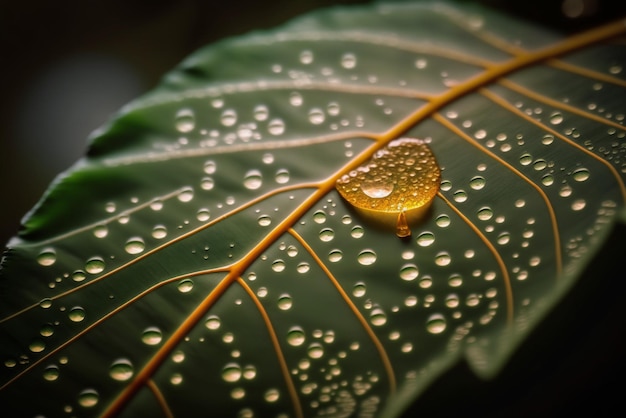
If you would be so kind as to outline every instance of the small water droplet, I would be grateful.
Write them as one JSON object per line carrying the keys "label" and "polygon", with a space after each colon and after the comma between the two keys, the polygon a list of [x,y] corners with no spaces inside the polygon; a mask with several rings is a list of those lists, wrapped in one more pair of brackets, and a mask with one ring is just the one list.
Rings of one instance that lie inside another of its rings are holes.
{"label": "small water droplet", "polygon": [[243,183],[246,188],[250,190],[256,190],[262,186],[262,173],[258,170],[254,169],[250,170],[245,174]]}
{"label": "small water droplet", "polygon": [[444,316],[440,314],[432,314],[428,319],[426,325],[427,331],[433,334],[439,334],[443,332],[446,328],[446,321]]}
{"label": "small water droplet", "polygon": [[573,177],[575,181],[582,182],[586,181],[590,176],[590,171],[585,168],[579,168],[575,170],[574,170],[572,174]]}
{"label": "small water droplet", "polygon": [[421,246],[422,247],[427,247],[434,243],[435,239],[435,235],[431,232],[427,231],[422,233],[417,237],[417,244]]}
{"label": "small water droplet", "polygon": [[553,175],[549,174],[547,174],[543,176],[541,180],[543,185],[548,186],[552,185],[554,183],[554,179]]}
{"label": "small water droplet", "polygon": [[140,237],[132,237],[127,240],[127,241],[125,245],[125,251],[129,254],[138,254],[144,251],[145,247],[145,243],[143,239]]}
{"label": "small water droplet", "polygon": [[93,257],[87,261],[85,265],[85,269],[88,273],[92,274],[96,274],[100,273],[104,270],[105,266],[104,260],[100,257]]}
{"label": "small water droplet", "polygon": [[503,232],[498,235],[497,242],[500,245],[505,245],[509,243],[510,239],[510,234],[507,232]]}
{"label": "small water droplet", "polygon": [[491,208],[489,207],[483,207],[478,210],[477,215],[477,216],[479,220],[484,221],[490,220],[493,216],[493,212]]}
{"label": "small water droplet", "polygon": [[313,214],[313,219],[315,223],[321,224],[325,222],[326,220],[326,213],[320,209]]}
{"label": "small water droplet", "polygon": [[333,229],[329,228],[323,228],[319,233],[319,237],[321,241],[326,242],[333,240],[335,234]]}
{"label": "small water droplet", "polygon": [[167,235],[167,230],[165,226],[161,225],[155,225],[152,231],[152,236],[157,239],[161,239],[166,237]]}
{"label": "small water droplet", "polygon": [[446,297],[445,302],[446,306],[450,308],[455,308],[459,306],[460,301],[458,295],[454,294],[450,294]]}
{"label": "small water droplet", "polygon": [[207,160],[204,164],[204,165],[203,169],[206,174],[211,175],[215,173],[216,171],[216,163],[212,160]]}
{"label": "small water droplet", "polygon": [[443,215],[438,216],[435,221],[438,227],[445,228],[449,226],[451,222],[451,221],[448,215],[443,214]]}
{"label": "small water droplet", "polygon": [[258,105],[254,108],[253,113],[255,120],[260,121],[264,121],[268,118],[269,114],[269,111],[266,105]]}
{"label": "small water droplet", "polygon": [[380,326],[384,325],[387,321],[387,317],[383,310],[379,308],[374,308],[370,314],[370,322],[375,326]]}
{"label": "small water droplet", "polygon": [[34,353],[39,353],[45,350],[45,342],[39,339],[37,339],[32,341],[29,345],[29,350]]}
{"label": "small water droplet", "polygon": [[206,208],[202,208],[198,210],[196,214],[196,219],[201,222],[205,222],[209,220],[210,218],[210,210]]}
{"label": "small water droplet", "polygon": [[303,103],[303,99],[300,93],[296,92],[292,92],[290,95],[289,100],[290,104],[295,107],[298,107],[302,105]]}
{"label": "small water droplet", "polygon": [[134,373],[134,369],[131,361],[125,358],[120,358],[112,362],[109,371],[110,377],[118,381],[127,381],[132,377]]}
{"label": "small water droplet", "polygon": [[309,120],[312,124],[317,125],[322,124],[325,120],[325,115],[323,111],[318,108],[314,108],[309,111],[309,112],[308,116]]}
{"label": "small water droplet", "polygon": [[481,176],[474,176],[470,181],[470,187],[475,190],[480,190],[485,186],[486,182],[485,178]]}
{"label": "small water droplet", "polygon": [[86,313],[85,309],[79,306],[75,306],[69,310],[68,315],[69,319],[73,322],[79,322],[83,321],[86,315]]}
{"label": "small water droplet", "polygon": [[179,201],[184,202],[188,202],[192,200],[194,195],[193,190],[193,189],[189,187],[190,188],[185,188],[179,192],[178,196],[177,197]]}
{"label": "small water droplet", "polygon": [[280,395],[279,391],[276,389],[269,389],[265,392],[264,397],[264,399],[268,402],[272,403],[277,401],[279,399]]}
{"label": "small water droplet", "polygon": [[288,170],[283,168],[278,170],[277,171],[275,175],[275,181],[279,184],[283,184],[287,183],[290,179],[290,174]]}
{"label": "small water droplet", "polygon": [[182,293],[186,293],[190,292],[193,288],[194,284],[193,280],[189,279],[182,279],[177,286],[178,291]]}
{"label": "small water droplet", "polygon": [[450,264],[451,262],[451,257],[449,253],[445,252],[441,252],[436,255],[435,259],[435,263],[439,266],[446,266]]}
{"label": "small water droplet", "polygon": [[43,378],[47,381],[53,381],[57,380],[60,374],[59,367],[55,365],[50,365],[45,368],[43,374]]}
{"label": "small water droplet", "polygon": [[71,275],[72,280],[76,282],[81,282],[85,280],[86,278],[86,274],[84,271],[80,270],[75,270]]}
{"label": "small water droplet", "polygon": [[342,259],[343,255],[342,251],[338,249],[334,249],[330,251],[328,257],[329,261],[334,262],[338,262]]}
{"label": "small water droplet", "polygon": [[221,325],[221,321],[219,317],[215,315],[210,315],[205,322],[205,326],[210,330],[215,330],[219,329]]}
{"label": "small water droplet", "polygon": [[532,163],[532,157],[530,154],[526,153],[521,156],[520,157],[520,164],[526,166]]}
{"label": "small water droplet", "polygon": [[195,115],[192,109],[185,108],[180,110],[176,113],[175,120],[175,124],[176,128],[179,132],[184,133],[191,132],[195,127]]}
{"label": "small water droplet", "polygon": [[374,264],[377,258],[376,254],[373,250],[369,249],[365,250],[361,251],[358,255],[357,259],[359,263],[359,264],[367,266]]}
{"label": "small water droplet", "polygon": [[260,226],[268,226],[271,224],[272,220],[270,216],[265,214],[259,216],[257,221]]}
{"label": "small water droplet", "polygon": [[361,297],[365,295],[366,291],[366,286],[364,282],[357,282],[354,286],[352,292],[353,296],[357,297]]}
{"label": "small water droplet", "polygon": [[222,125],[229,127],[234,125],[237,121],[237,114],[235,110],[231,109],[227,109],[222,112],[222,113],[220,121],[221,121]]}
{"label": "small water droplet", "polygon": [[45,266],[49,266],[53,265],[56,261],[56,251],[52,248],[44,248],[39,254],[37,258],[37,261],[40,265]]}
{"label": "small water droplet", "polygon": [[83,407],[88,408],[93,407],[97,404],[99,400],[99,396],[98,392],[94,389],[86,389],[81,391],[78,397],[78,403]]}
{"label": "small water droplet", "polygon": [[239,364],[232,362],[227,364],[226,364],[222,370],[222,376],[223,380],[227,382],[232,383],[239,381],[242,376],[242,370]]}
{"label": "small water droplet", "polygon": [[571,206],[574,211],[579,211],[585,208],[586,204],[586,201],[583,199],[578,199],[574,201]]}
{"label": "small water droplet", "polygon": [[347,53],[342,56],[341,60],[341,64],[343,68],[348,69],[352,69],[356,67],[357,60],[355,55],[351,53]]}
{"label": "small water droplet", "polygon": [[410,281],[414,280],[418,277],[419,273],[417,266],[414,264],[406,264],[400,268],[400,278],[406,281]]}
{"label": "small water droplet", "polygon": [[308,356],[313,359],[317,359],[321,358],[324,354],[324,350],[323,346],[319,343],[315,342],[312,342],[307,349]]}
{"label": "small water droplet", "polygon": [[554,125],[557,125],[563,122],[564,119],[562,114],[558,112],[555,112],[550,115],[550,123]]}
{"label": "small water droplet", "polygon": [[297,272],[302,274],[307,273],[310,269],[310,265],[306,262],[302,262],[298,264],[297,268]]}
{"label": "small water droplet", "polygon": [[306,339],[305,334],[302,328],[297,326],[295,326],[290,328],[287,334],[287,341],[289,345],[294,346],[299,346],[304,343]]}
{"label": "small water droplet", "polygon": [[286,266],[284,261],[281,259],[276,259],[272,264],[272,270],[276,272],[280,272],[284,271]]}
{"label": "small water droplet", "polygon": [[95,227],[93,231],[94,236],[98,238],[105,238],[108,234],[108,227],[105,225],[99,225]]}
{"label": "small water droplet", "polygon": [[288,310],[292,307],[293,301],[290,295],[286,293],[284,293],[279,296],[278,301],[278,308],[282,310]]}
{"label": "small water droplet", "polygon": [[301,63],[307,65],[312,63],[314,58],[312,51],[308,50],[305,50],[300,53],[299,58]]}
{"label": "small water droplet", "polygon": [[283,120],[278,118],[276,118],[271,120],[268,124],[268,132],[273,135],[281,135],[284,133],[285,129],[285,124]]}
{"label": "small water droplet", "polygon": [[357,239],[362,237],[364,234],[364,230],[362,226],[358,225],[355,225],[351,230],[351,235],[352,237]]}
{"label": "small water droplet", "polygon": [[151,345],[155,345],[159,344],[162,340],[162,334],[161,330],[157,327],[152,326],[145,329],[142,334],[142,340],[144,344]]}

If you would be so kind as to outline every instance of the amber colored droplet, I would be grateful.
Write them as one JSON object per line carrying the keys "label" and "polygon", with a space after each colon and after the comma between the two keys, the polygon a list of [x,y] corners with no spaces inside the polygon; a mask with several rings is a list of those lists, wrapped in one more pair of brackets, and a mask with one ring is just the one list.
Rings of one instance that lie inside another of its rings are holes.
{"label": "amber colored droplet", "polygon": [[407,237],[411,235],[409,224],[418,220],[426,213],[439,189],[441,178],[440,169],[431,150],[423,140],[411,138],[401,138],[391,142],[385,147],[379,150],[368,162],[338,179],[336,183],[336,187],[341,196],[365,216],[379,222],[394,225],[398,237]]}

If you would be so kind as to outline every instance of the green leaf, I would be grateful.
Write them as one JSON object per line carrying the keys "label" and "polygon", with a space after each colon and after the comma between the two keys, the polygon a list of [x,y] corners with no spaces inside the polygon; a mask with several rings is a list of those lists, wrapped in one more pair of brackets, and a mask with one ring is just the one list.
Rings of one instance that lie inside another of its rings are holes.
{"label": "green leaf", "polygon": [[[11,241],[2,263],[0,317],[1,398],[4,408],[27,416],[207,416],[396,416],[438,377],[463,358],[481,378],[496,375],[531,329],[552,309],[602,245],[626,197],[623,99],[626,87],[622,21],[567,38],[470,6],[425,2],[323,10],[272,31],[227,40],[198,51],[167,76],[157,89],[125,107],[111,122],[93,135],[89,154],[59,178],[25,220],[20,235]],[[392,141],[405,136],[428,142],[441,170],[442,184],[427,215],[411,222],[412,238],[399,239],[390,225],[357,211],[335,191],[335,181],[363,164]]]}

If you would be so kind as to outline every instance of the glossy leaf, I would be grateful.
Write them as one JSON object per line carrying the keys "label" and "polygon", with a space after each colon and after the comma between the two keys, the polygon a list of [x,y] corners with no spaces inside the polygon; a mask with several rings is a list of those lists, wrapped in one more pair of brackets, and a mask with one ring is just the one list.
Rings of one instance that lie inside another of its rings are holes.
{"label": "glossy leaf", "polygon": [[[2,375],[0,395],[4,408],[32,416],[207,416],[395,416],[445,370],[464,357],[480,377],[495,375],[527,332],[554,306],[600,246],[625,198],[624,75],[623,21],[567,39],[486,11],[436,2],[326,10],[307,16],[274,31],[228,40],[198,51],[168,75],[156,90],[128,105],[106,126],[94,134],[88,156],[59,178],[27,218],[3,259],[0,323]],[[359,167],[396,138],[417,138],[428,143],[441,170],[441,186],[427,215],[410,220],[411,238],[400,239],[385,220],[359,213],[335,191],[335,181]]]}

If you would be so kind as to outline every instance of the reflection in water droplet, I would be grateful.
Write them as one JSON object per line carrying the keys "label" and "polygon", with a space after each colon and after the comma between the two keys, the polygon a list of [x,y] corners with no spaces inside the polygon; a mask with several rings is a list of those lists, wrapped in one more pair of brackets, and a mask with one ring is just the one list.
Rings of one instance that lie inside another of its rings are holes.
{"label": "reflection in water droplet", "polygon": [[354,297],[361,297],[365,295],[366,291],[366,287],[365,283],[361,282],[358,282],[354,285],[352,293]]}
{"label": "reflection in water droplet", "polygon": [[229,127],[234,125],[237,121],[237,114],[235,110],[231,109],[227,109],[225,110],[224,110],[221,116],[221,121],[222,125]]}
{"label": "reflection in water droplet", "polygon": [[590,176],[590,172],[585,168],[578,168],[572,173],[573,179],[579,182],[583,182],[587,180]]}
{"label": "reflection in water droplet", "polygon": [[325,115],[323,111],[318,108],[314,108],[309,111],[309,113],[308,117],[310,122],[315,125],[319,125],[325,121]]}
{"label": "reflection in water droplet", "polygon": [[324,354],[324,350],[323,346],[319,343],[315,342],[312,342],[307,349],[308,356],[313,359],[317,359],[321,358]]}
{"label": "reflection in water droplet", "polygon": [[242,375],[242,370],[239,364],[233,362],[226,364],[222,370],[222,377],[224,381],[231,383],[239,381]]}
{"label": "reflection in water droplet", "polygon": [[289,310],[292,306],[293,302],[291,297],[289,294],[285,293],[279,296],[278,303],[278,308],[282,310]]}
{"label": "reflection in water droplet", "polygon": [[262,173],[258,170],[254,169],[250,170],[245,174],[243,183],[246,188],[250,190],[256,190],[262,186]]}
{"label": "reflection in water droplet", "polygon": [[377,258],[377,257],[376,253],[372,250],[368,249],[360,252],[357,258],[359,264],[364,265],[370,265],[374,264]]}
{"label": "reflection in water droplet", "polygon": [[127,240],[127,241],[124,248],[127,253],[132,254],[138,254],[144,251],[145,247],[145,243],[143,239],[140,237],[132,237]]}
{"label": "reflection in water droplet", "polygon": [[337,262],[341,260],[343,255],[342,251],[338,249],[335,249],[330,251],[328,257],[329,261],[333,262]]}
{"label": "reflection in water droplet", "polygon": [[275,181],[279,184],[284,184],[288,182],[290,178],[290,174],[288,170],[286,169],[279,169],[276,173],[275,177]]}
{"label": "reflection in water droplet", "polygon": [[279,399],[280,395],[279,391],[276,389],[270,389],[266,391],[264,395],[264,399],[268,402],[275,402]]}
{"label": "reflection in water droplet", "polygon": [[433,334],[439,334],[443,332],[446,328],[446,321],[443,315],[439,314],[432,314],[428,319],[426,325],[427,331]]}
{"label": "reflection in water droplet", "polygon": [[104,270],[105,266],[104,260],[102,258],[98,257],[93,257],[87,261],[85,265],[85,269],[88,273],[92,274],[96,274],[100,273]]}
{"label": "reflection in water droplet", "polygon": [[58,379],[60,372],[58,366],[54,365],[50,365],[45,368],[43,374],[43,378],[48,381],[54,381]]}
{"label": "reflection in water droplet", "polygon": [[219,329],[221,325],[221,321],[219,317],[215,315],[210,315],[205,322],[205,326],[210,330],[215,330]]}
{"label": "reflection in water droplet", "polygon": [[193,280],[189,279],[182,279],[177,286],[178,291],[182,293],[186,293],[190,292],[193,288],[194,284]]}
{"label": "reflection in water droplet", "polygon": [[326,242],[333,240],[334,236],[334,230],[330,228],[323,228],[319,233],[319,237],[321,241]]}
{"label": "reflection in water droplet", "polygon": [[417,266],[414,264],[406,264],[401,268],[400,272],[400,276],[402,280],[410,281],[414,280],[418,277],[419,273]]}
{"label": "reflection in water droplet", "polygon": [[86,312],[83,308],[79,306],[75,306],[69,310],[68,315],[69,319],[74,322],[80,322],[85,319],[86,314]]}
{"label": "reflection in water droplet", "polygon": [[184,133],[191,132],[195,127],[195,115],[192,109],[185,108],[180,110],[176,113],[175,120],[175,124],[176,128],[179,132]]}
{"label": "reflection in water droplet", "polygon": [[435,263],[440,266],[446,266],[450,264],[451,262],[451,257],[449,253],[445,252],[441,252],[436,255],[435,259]]}
{"label": "reflection in water droplet", "polygon": [[287,342],[292,346],[298,346],[302,345],[305,341],[305,334],[301,327],[295,326],[291,328],[290,328],[287,334]]}
{"label": "reflection in water droplet", "polygon": [[79,393],[78,402],[81,406],[86,408],[93,407],[97,404],[99,400],[99,396],[98,392],[94,389],[86,389]]}
{"label": "reflection in water droplet", "polygon": [[114,361],[110,367],[109,372],[110,376],[115,380],[120,381],[127,381],[132,377],[134,373],[134,369],[132,364],[130,360],[123,358],[121,358]]}
{"label": "reflection in water droplet", "polygon": [[356,56],[351,53],[347,53],[342,56],[341,60],[341,64],[343,68],[347,69],[351,69],[355,68],[356,64]]}
{"label": "reflection in water droplet", "polygon": [[151,345],[156,345],[160,343],[162,339],[162,334],[161,330],[157,327],[152,326],[145,329],[142,334],[142,340],[144,344]]}
{"label": "reflection in water droplet", "polygon": [[385,314],[383,310],[379,308],[374,308],[370,314],[370,322],[375,326],[381,326],[385,324],[387,320],[386,314]]}
{"label": "reflection in water droplet", "polygon": [[40,265],[45,266],[49,266],[53,265],[56,261],[56,251],[52,248],[44,248],[39,254],[37,258],[37,261]]}

